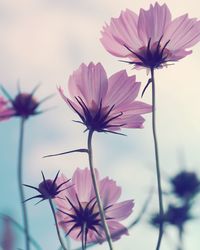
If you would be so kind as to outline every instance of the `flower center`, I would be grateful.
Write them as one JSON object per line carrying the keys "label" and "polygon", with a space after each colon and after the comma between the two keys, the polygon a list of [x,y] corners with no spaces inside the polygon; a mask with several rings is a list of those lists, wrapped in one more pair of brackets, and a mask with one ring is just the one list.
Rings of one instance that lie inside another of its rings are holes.
{"label": "flower center", "polygon": [[38,188],[43,198],[44,199],[48,199],[53,197],[57,195],[57,189],[56,182],[55,184],[52,180],[48,179],[49,180],[46,180],[40,183]]}
{"label": "flower center", "polygon": [[[91,230],[95,233],[102,239],[101,231],[102,233],[103,231],[103,227],[101,223],[100,213],[99,212],[97,208],[97,202],[95,198],[91,199],[88,203],[80,203],[79,199],[77,195],[78,206],[75,205],[66,197],[72,208],[72,213],[68,213],[59,209],[58,210],[63,213],[69,216],[71,218],[68,220],[63,221],[63,224],[68,223],[73,223],[73,224],[66,234],[69,235],[74,229],[79,228],[80,230],[76,236],[77,238],[81,235],[85,238],[85,242],[87,242],[87,234],[89,230]],[[105,208],[104,207],[104,211],[111,207],[111,205]],[[112,218],[106,218],[107,220]],[[101,230],[98,230],[100,226]]]}
{"label": "flower center", "polygon": [[123,113],[122,112],[115,114],[111,114],[112,110],[113,110],[115,105],[114,105],[110,107],[102,107],[102,100],[96,110],[90,110],[86,105],[82,99],[83,98],[77,97],[79,98],[75,97],[83,112],[83,114],[76,110],[70,102],[68,99],[68,101],[70,105],[75,111],[78,114],[82,121],[81,123],[85,125],[88,128],[85,130],[91,130],[99,132],[112,132],[108,130],[110,129],[108,128],[115,127],[119,127],[124,125],[125,124],[121,124],[115,125],[117,124],[111,124],[111,122],[121,116],[122,116]]}
{"label": "flower center", "polygon": [[16,112],[16,115],[25,117],[26,119],[29,115],[33,115],[35,111],[39,104],[33,97],[31,94],[23,93],[19,93],[13,101],[12,103],[14,108]]}
{"label": "flower center", "polygon": [[156,42],[153,44],[151,44],[151,38],[149,39],[148,44],[147,46],[143,47],[142,47],[136,52],[135,52],[125,45],[123,46],[128,50],[136,57],[140,60],[137,61],[131,62],[128,63],[137,65],[148,68],[159,68],[160,66],[168,61],[167,59],[170,52],[169,51],[166,47],[170,41],[170,40],[165,43],[164,46],[161,46],[161,41],[163,37],[162,35],[158,42]]}

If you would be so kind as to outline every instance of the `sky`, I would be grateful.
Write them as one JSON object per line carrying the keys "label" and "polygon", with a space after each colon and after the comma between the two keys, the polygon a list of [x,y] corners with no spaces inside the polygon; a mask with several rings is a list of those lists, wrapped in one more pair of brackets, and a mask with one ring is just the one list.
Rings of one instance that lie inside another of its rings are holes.
{"label": "sky", "polygon": [[[149,78],[145,70],[133,71],[130,66],[119,62],[116,58],[106,52],[99,40],[102,27],[112,17],[118,17],[121,11],[128,8],[137,13],[140,8],[148,9],[150,3],[155,2],[144,0],[120,0],[116,1],[96,0],[0,0],[0,83],[14,96],[17,90],[17,81],[24,91],[31,91],[37,83],[42,83],[36,94],[38,100],[50,94],[56,93],[53,98],[41,106],[41,110],[53,108],[40,116],[32,118],[27,121],[25,129],[24,172],[24,183],[37,186],[41,179],[41,170],[51,179],[59,169],[69,177],[77,167],[83,168],[88,166],[87,157],[83,155],[73,155],[47,159],[42,159],[44,155],[82,147],[86,145],[87,136],[83,132],[84,128],[72,122],[76,115],[65,104],[57,92],[57,86],[61,85],[67,90],[67,83],[69,75],[83,62],[101,62],[106,69],[108,76],[122,69],[126,69],[129,74],[137,74],[137,80],[142,82],[143,87]],[[199,108],[200,104],[199,91],[199,71],[200,43],[193,47],[193,53],[179,62],[156,72],[157,123],[162,177],[164,189],[169,188],[165,179],[184,169],[198,172],[200,164],[199,154],[200,122]],[[130,219],[124,222],[125,225],[136,218],[152,186],[156,186],[154,156],[151,126],[151,115],[147,114],[144,129],[139,130],[127,129],[123,131],[128,136],[122,137],[113,135],[99,134],[94,135],[94,161],[99,170],[102,177],[109,176],[117,181],[118,185],[122,186],[122,199],[134,199],[136,205]],[[0,211],[11,215],[18,221],[22,221],[17,187],[16,172],[17,149],[19,133],[19,120],[15,119],[0,123]],[[59,245],[55,232],[54,222],[48,204],[44,202],[37,206],[31,202],[27,204],[30,222],[31,234],[46,249],[57,249]],[[157,238],[157,231],[147,224],[148,215],[144,215],[144,220],[130,231],[130,236],[126,237],[114,244],[116,250],[121,249],[154,249]],[[190,17],[200,18],[199,8],[200,4],[198,0],[188,1],[181,1],[166,0],[165,2],[169,7],[174,18],[188,12]],[[185,250],[198,250],[198,243],[199,221],[193,221],[186,226]],[[175,230],[171,227],[167,235],[163,240],[162,250],[175,249]],[[156,191],[148,208],[149,213],[158,209],[158,203]],[[143,98],[146,103],[151,103],[151,94],[149,89]],[[18,232],[17,239],[19,247],[23,248],[22,236]],[[35,194],[31,191],[26,190],[27,198]],[[94,249],[107,249],[105,244]],[[78,246],[76,242],[72,242],[73,246]]]}

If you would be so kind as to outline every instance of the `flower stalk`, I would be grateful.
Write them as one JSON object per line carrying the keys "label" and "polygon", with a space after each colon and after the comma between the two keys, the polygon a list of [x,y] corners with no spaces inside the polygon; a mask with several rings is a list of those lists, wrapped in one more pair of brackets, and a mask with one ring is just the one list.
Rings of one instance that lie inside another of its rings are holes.
{"label": "flower stalk", "polygon": [[18,167],[17,171],[18,175],[18,183],[20,198],[22,210],[22,213],[24,224],[25,240],[26,250],[30,250],[29,230],[28,219],[26,204],[24,203],[25,197],[23,188],[22,183],[23,185],[23,161],[22,163],[23,151],[24,133],[25,118],[23,116],[20,121],[20,129],[19,140],[18,159]]}
{"label": "flower stalk", "polygon": [[103,207],[100,196],[99,189],[98,187],[96,178],[93,165],[93,159],[92,142],[93,130],[89,130],[88,137],[88,150],[89,164],[91,176],[95,193],[99,210],[101,219],[105,233],[106,237],[110,250],[113,250],[112,242],[111,237],[108,226],[106,222],[106,220],[104,212]]}
{"label": "flower stalk", "polygon": [[[159,207],[159,214],[161,219],[162,217],[163,219],[163,213],[164,215],[163,208],[162,192],[161,181],[160,166],[159,161],[159,157],[158,144],[156,132],[156,109],[155,84],[154,72],[154,68],[151,68],[151,74],[152,92],[152,126],[154,145],[155,157],[156,165],[157,183],[158,189]],[[159,250],[160,248],[163,232],[163,221],[162,219],[160,220],[159,229],[159,234],[157,243],[156,250]]]}
{"label": "flower stalk", "polygon": [[58,238],[63,250],[67,250],[67,248],[66,248],[64,243],[60,234],[60,229],[59,231],[58,223],[56,217],[56,215],[53,203],[51,197],[49,200],[49,205],[50,203],[51,210],[53,214],[54,219],[56,227],[57,234]]}

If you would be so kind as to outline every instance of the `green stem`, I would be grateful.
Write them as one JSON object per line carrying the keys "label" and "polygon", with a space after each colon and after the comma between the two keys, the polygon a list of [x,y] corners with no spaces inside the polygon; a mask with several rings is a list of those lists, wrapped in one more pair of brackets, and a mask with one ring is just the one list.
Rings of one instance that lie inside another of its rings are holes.
{"label": "green stem", "polygon": [[113,250],[112,242],[108,226],[106,222],[106,220],[104,212],[103,207],[100,196],[99,189],[97,183],[95,174],[93,164],[93,160],[92,143],[92,136],[94,131],[93,130],[89,130],[88,139],[88,149],[89,163],[91,176],[95,193],[99,210],[100,215],[101,219],[104,229],[106,237],[110,250]]}
{"label": "green stem", "polygon": [[19,140],[18,159],[18,171],[17,169],[18,177],[18,182],[20,198],[22,209],[22,213],[24,225],[25,235],[25,240],[26,250],[30,250],[29,234],[28,219],[26,206],[25,201],[24,203],[25,197],[24,192],[22,184],[23,184],[23,166],[22,162],[23,150],[24,132],[25,118],[22,117],[20,123],[20,131]]}
{"label": "green stem", "polygon": [[67,248],[66,248],[61,236],[60,233],[57,221],[55,212],[53,202],[52,204],[52,199],[49,199],[49,202],[53,215],[56,227],[57,235],[61,245],[64,250],[67,250]]}
{"label": "green stem", "polygon": [[152,88],[152,124],[153,136],[154,144],[155,156],[156,164],[157,182],[158,189],[159,207],[159,212],[161,220],[160,221],[159,230],[159,234],[157,243],[156,250],[159,250],[160,248],[163,232],[163,219],[162,221],[163,215],[163,206],[162,195],[161,178],[159,162],[159,158],[158,145],[156,131],[156,111],[155,92],[155,85],[154,72],[154,68],[151,68],[151,72]]}

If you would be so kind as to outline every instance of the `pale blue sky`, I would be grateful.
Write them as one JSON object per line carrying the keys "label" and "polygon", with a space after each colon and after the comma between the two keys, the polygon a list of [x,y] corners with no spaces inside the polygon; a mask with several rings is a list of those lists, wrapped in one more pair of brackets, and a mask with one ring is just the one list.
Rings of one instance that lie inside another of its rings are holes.
{"label": "pale blue sky", "polygon": [[[121,10],[129,8],[137,13],[141,7],[147,9],[152,1],[144,0],[140,1],[122,0],[115,1],[97,0],[67,0],[0,0],[0,66],[1,70],[0,81],[14,96],[16,92],[16,81],[20,81],[22,90],[30,91],[39,81],[43,84],[36,94],[39,99],[52,93],[56,93],[55,97],[41,107],[55,107],[52,111],[31,119],[26,123],[24,166],[24,182],[36,186],[41,180],[40,170],[44,170],[46,176],[53,177],[58,170],[62,170],[67,176],[71,176],[75,168],[88,166],[87,159],[84,155],[74,155],[51,159],[42,159],[43,155],[69,149],[78,148],[86,144],[86,134],[82,133],[83,127],[70,121],[77,117],[66,106],[57,93],[56,86],[61,85],[66,88],[69,74],[83,62],[87,63],[91,61],[100,62],[105,66],[108,75],[122,69],[127,69],[129,74],[137,73],[137,79],[145,84],[148,78],[145,70],[139,71],[132,71],[128,65],[122,64],[114,57],[106,52],[99,41],[101,29],[105,22],[109,22],[110,18],[119,16]],[[199,171],[200,162],[199,155],[200,122],[199,73],[200,43],[193,48],[193,54],[172,66],[156,72],[157,92],[158,131],[159,137],[161,165],[165,176],[172,175],[181,169],[180,163],[184,156],[184,161],[188,169]],[[135,198],[136,206],[132,215],[133,219],[137,216],[152,184],[155,180],[155,175],[151,126],[151,116],[147,115],[144,130],[123,130],[129,136],[125,137],[101,134],[95,136],[95,161],[102,176],[110,175],[123,189],[123,199]],[[16,178],[16,166],[19,123],[17,118],[0,124],[0,211],[7,212],[19,221],[21,220]],[[55,250],[59,244],[55,232],[53,220],[47,202],[34,207],[34,201],[28,204],[31,231],[32,235],[40,242],[44,249]],[[125,237],[115,244],[115,249],[138,250],[145,249],[154,249],[157,237],[157,232],[144,222],[131,231],[129,237]],[[188,12],[190,16],[200,18],[199,9],[199,1],[181,1],[166,0],[174,18]],[[188,224],[185,242],[186,250],[198,250],[199,236],[199,222]],[[163,250],[169,250],[173,249],[168,240],[163,239]],[[150,210],[155,211],[157,207],[157,196],[155,195],[150,206]],[[145,95],[144,100],[150,103],[150,89]],[[175,241],[174,231],[170,230],[170,234]],[[105,245],[94,249],[107,249]],[[27,197],[34,194],[27,190]],[[19,247],[23,247],[22,241],[18,243]],[[128,220],[123,224],[128,225]]]}

